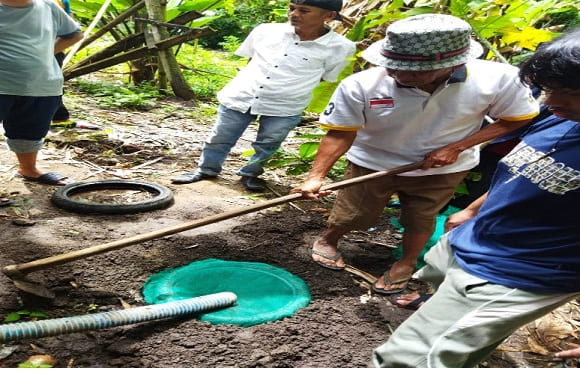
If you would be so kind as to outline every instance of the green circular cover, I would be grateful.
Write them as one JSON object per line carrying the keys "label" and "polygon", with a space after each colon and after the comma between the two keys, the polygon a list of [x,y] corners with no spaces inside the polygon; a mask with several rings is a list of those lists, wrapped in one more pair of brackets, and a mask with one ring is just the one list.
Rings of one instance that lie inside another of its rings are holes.
{"label": "green circular cover", "polygon": [[153,275],[148,279],[143,288],[143,294],[146,302],[150,304],[158,304],[227,291],[235,293],[238,298],[235,306],[200,315],[201,320],[216,324],[234,324],[244,326],[249,326],[276,320],[291,316],[299,309],[307,305],[311,299],[309,289],[305,282],[300,278],[283,269],[263,263],[225,261],[217,259],[208,259],[194,262],[186,266],[167,270]]}

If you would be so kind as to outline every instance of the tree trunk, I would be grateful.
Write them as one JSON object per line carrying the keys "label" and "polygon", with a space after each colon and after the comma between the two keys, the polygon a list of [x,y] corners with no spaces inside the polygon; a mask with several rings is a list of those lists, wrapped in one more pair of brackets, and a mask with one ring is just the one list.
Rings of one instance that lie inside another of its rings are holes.
{"label": "tree trunk", "polygon": [[[159,50],[158,54],[159,58],[160,66],[163,69],[175,95],[186,100],[191,100],[195,97],[194,93],[188,85],[181,71],[171,48]],[[148,13],[150,19],[160,22],[165,22],[166,6],[165,0],[145,0]],[[153,23],[149,26],[152,30],[152,35],[155,42],[167,39],[169,35],[166,29]]]}
{"label": "tree trunk", "polygon": [[[129,61],[130,67],[130,73],[134,84],[139,85],[146,82],[153,82],[155,78],[155,74],[157,70],[157,58],[152,55],[138,59]],[[135,22],[135,35],[140,35],[140,43],[145,43],[145,36],[144,32],[147,25],[139,22]]]}

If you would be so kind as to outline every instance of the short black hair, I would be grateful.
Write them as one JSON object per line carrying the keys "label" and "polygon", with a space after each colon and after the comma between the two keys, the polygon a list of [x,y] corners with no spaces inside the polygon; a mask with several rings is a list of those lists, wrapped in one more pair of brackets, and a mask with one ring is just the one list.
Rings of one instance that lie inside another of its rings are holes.
{"label": "short black hair", "polygon": [[535,53],[528,58],[524,60],[520,67],[519,77],[524,83],[541,88],[559,88],[580,89],[580,27],[563,34],[549,42],[543,43],[538,47]]}

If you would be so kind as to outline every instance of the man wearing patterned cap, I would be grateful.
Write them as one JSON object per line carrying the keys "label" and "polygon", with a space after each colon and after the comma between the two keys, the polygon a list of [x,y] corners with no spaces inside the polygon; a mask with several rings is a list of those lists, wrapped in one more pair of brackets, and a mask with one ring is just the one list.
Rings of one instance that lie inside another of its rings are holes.
{"label": "man wearing patterned cap", "polygon": [[[529,89],[518,80],[518,69],[510,65],[476,59],[482,52],[482,47],[471,39],[471,27],[466,22],[453,16],[438,14],[424,14],[397,21],[386,29],[386,38],[373,44],[363,52],[363,58],[377,66],[345,78],[334,93],[320,120],[322,128],[329,130],[320,144],[314,164],[306,180],[292,191],[303,193],[305,197],[315,199],[328,193],[319,191],[326,175],[336,161],[346,152],[348,163],[344,178],[351,178],[416,162],[423,161],[421,169],[394,176],[388,176],[342,190],[338,194],[325,231],[312,247],[312,259],[320,265],[337,271],[345,268],[345,262],[337,245],[344,234],[355,229],[365,229],[375,224],[392,194],[397,193],[401,204],[401,223],[405,229],[402,242],[403,256],[372,285],[374,292],[393,295],[404,290],[416,266],[418,257],[434,230],[436,215],[452,197],[456,187],[479,161],[478,144],[510,132],[527,124],[538,112],[539,108]],[[481,130],[482,121],[487,113],[499,120]]]}

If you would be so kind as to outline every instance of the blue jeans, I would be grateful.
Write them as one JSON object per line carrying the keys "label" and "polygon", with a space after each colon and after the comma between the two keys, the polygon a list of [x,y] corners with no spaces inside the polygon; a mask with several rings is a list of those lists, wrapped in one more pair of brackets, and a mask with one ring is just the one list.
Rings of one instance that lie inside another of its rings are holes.
{"label": "blue jeans", "polygon": [[[256,120],[259,116],[250,114],[250,111],[242,113],[220,105],[218,109],[217,121],[206,141],[200,158],[197,171],[207,175],[215,176],[220,173],[224,162],[231,149],[242,135],[252,121]],[[260,115],[258,120],[259,124],[258,134],[252,145],[255,152],[248,163],[236,173],[241,176],[257,176],[263,173],[263,166],[269,157],[278,149],[289,133],[299,122],[301,115],[282,117]]]}

